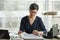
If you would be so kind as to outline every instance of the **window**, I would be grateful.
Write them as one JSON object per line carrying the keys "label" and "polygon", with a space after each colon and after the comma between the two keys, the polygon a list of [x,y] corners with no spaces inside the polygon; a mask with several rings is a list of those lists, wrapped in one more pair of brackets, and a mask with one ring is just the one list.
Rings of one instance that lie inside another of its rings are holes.
{"label": "window", "polygon": [[49,3],[48,6],[49,4],[48,8],[49,6],[48,10],[51,11],[60,11],[60,0],[49,0]]}
{"label": "window", "polygon": [[4,10],[4,0],[0,0],[0,11],[3,10]]}

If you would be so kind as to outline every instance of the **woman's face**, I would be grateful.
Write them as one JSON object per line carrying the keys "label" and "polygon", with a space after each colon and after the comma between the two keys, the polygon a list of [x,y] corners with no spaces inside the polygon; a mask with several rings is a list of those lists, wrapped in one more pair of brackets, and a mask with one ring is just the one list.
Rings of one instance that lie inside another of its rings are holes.
{"label": "woman's face", "polygon": [[37,10],[30,10],[30,14],[31,16],[35,16],[37,14]]}

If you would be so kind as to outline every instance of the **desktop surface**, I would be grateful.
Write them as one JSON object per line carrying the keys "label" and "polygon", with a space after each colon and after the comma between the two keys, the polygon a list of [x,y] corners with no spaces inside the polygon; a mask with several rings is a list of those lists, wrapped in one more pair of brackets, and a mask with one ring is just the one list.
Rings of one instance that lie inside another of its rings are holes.
{"label": "desktop surface", "polygon": [[[43,39],[46,40],[60,40],[60,39]],[[10,39],[0,39],[1,40],[12,40]],[[21,39],[14,39],[17,40],[23,40]],[[40,38],[40,40],[41,40],[41,39]]]}

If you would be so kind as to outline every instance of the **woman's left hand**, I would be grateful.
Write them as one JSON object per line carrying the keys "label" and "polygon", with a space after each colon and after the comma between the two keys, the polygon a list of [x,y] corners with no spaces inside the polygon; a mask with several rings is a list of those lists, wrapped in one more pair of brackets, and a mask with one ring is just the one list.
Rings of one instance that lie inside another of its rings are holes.
{"label": "woman's left hand", "polygon": [[41,31],[33,30],[33,34],[36,35],[42,36],[43,35],[43,31]]}
{"label": "woman's left hand", "polygon": [[38,31],[37,30],[33,30],[33,34],[36,35],[38,35]]}
{"label": "woman's left hand", "polygon": [[43,31],[39,31],[38,34],[39,36],[43,36]]}

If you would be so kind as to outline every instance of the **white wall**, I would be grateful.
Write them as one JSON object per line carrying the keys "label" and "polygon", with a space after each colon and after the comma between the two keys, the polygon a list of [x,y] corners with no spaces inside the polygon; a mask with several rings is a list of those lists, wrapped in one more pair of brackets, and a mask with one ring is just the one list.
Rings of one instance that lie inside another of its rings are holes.
{"label": "white wall", "polygon": [[[41,12],[44,11],[44,6],[45,0],[40,1],[42,0],[2,0],[4,1],[0,1],[2,4],[0,4],[4,6],[1,8],[5,8],[1,10],[0,13],[0,17],[2,18],[1,22],[2,26],[0,29],[8,29],[10,31],[16,31],[16,33],[19,29],[20,23],[21,18],[24,16],[28,15],[29,13],[28,8],[29,10],[29,6],[31,3],[35,3],[34,2],[38,4],[40,8],[39,9],[38,16],[42,17]],[[16,25],[16,23],[17,23],[17,24]]]}
{"label": "white wall", "polygon": [[[0,11],[0,15],[1,13],[0,18],[2,18],[0,21],[2,25],[2,27],[0,27],[0,29],[8,29],[9,31],[16,32],[19,30],[20,26],[20,22],[21,18],[29,14],[29,11],[8,11],[10,12],[6,11]],[[39,11],[37,15],[42,18],[43,18],[41,13]],[[16,23],[17,23],[17,24],[16,25]],[[1,25],[0,24],[0,26],[1,26]]]}
{"label": "white wall", "polygon": [[[19,26],[20,26],[20,21],[22,17],[26,16],[27,15],[29,14],[29,11],[28,11],[29,5],[34,2],[37,3],[39,5],[39,10],[37,15],[42,18],[43,21],[46,28],[48,32],[52,26],[52,17],[51,16],[45,16],[41,14],[44,12],[45,10],[47,11],[51,11],[52,10],[52,5],[51,2],[49,3],[50,5],[48,6],[48,4],[47,3],[45,4],[45,0],[25,0],[25,1],[24,0],[5,0],[3,2],[4,3],[4,9],[0,11],[0,23],[2,23],[2,27],[0,27],[0,29],[8,29],[9,31],[11,31],[11,32],[17,32],[19,30]],[[60,12],[58,12],[58,15],[60,16]],[[46,10],[46,8],[50,10]],[[54,22],[53,24],[57,22]],[[48,2],[48,1],[46,0]],[[24,2],[26,2],[24,3]],[[25,3],[27,3],[25,4]],[[60,20],[60,19],[59,20]],[[17,23],[17,24],[16,23]],[[1,26],[1,25],[0,26]],[[15,26],[16,25],[16,26]]]}

